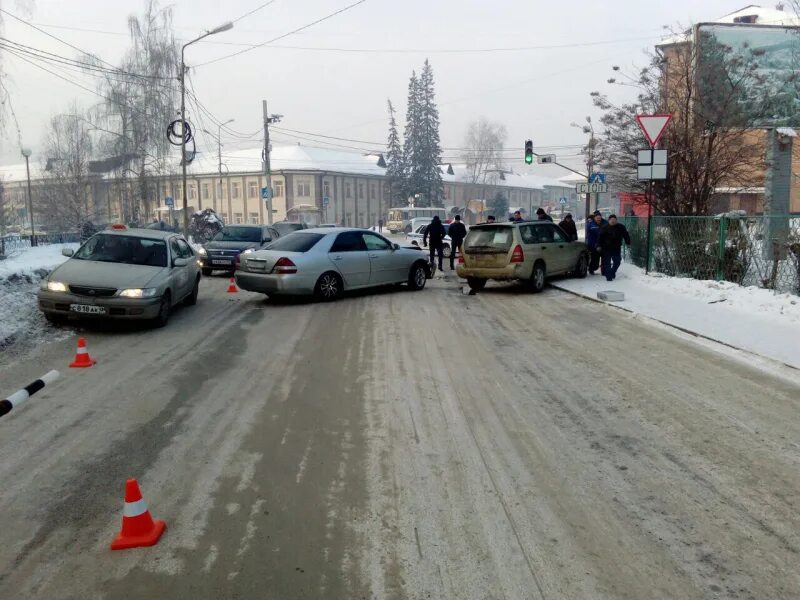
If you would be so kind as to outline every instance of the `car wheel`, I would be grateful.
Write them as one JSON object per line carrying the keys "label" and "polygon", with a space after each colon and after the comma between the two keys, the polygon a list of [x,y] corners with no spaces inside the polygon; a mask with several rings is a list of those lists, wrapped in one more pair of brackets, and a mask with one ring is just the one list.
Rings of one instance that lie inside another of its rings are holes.
{"label": "car wheel", "polygon": [[573,273],[573,277],[581,279],[587,277],[588,267],[588,260],[586,254],[581,254],[577,264]]}
{"label": "car wheel", "polygon": [[184,304],[187,306],[192,306],[196,305],[198,297],[199,292],[199,288],[200,278],[198,277],[195,282],[193,289],[189,296],[184,299]]}
{"label": "car wheel", "polygon": [[212,269],[208,268],[202,268],[202,274],[207,277],[212,275]]}
{"label": "car wheel", "polygon": [[62,325],[66,320],[66,316],[54,313],[44,313],[45,318],[50,324],[57,325]]}
{"label": "car wheel", "polygon": [[323,301],[332,301],[337,299],[342,295],[343,289],[343,283],[341,277],[337,274],[332,272],[328,272],[321,275],[316,284],[314,294],[317,299]]}
{"label": "car wheel", "polygon": [[418,262],[412,266],[409,274],[408,283],[409,288],[415,291],[424,289],[427,279],[427,272],[424,264]]}
{"label": "car wheel", "polygon": [[467,280],[468,285],[472,291],[480,291],[485,288],[487,281],[486,279],[480,278],[469,277]]}
{"label": "car wheel", "polygon": [[167,323],[169,319],[171,311],[171,296],[169,291],[166,291],[162,297],[160,302],[158,315],[155,320],[156,327],[164,327]]}
{"label": "car wheel", "polygon": [[530,279],[527,283],[527,287],[534,293],[539,293],[544,289],[546,276],[545,266],[542,262],[538,262],[534,265],[532,274]]}
{"label": "car wheel", "polygon": [[449,245],[445,244],[443,248],[443,255],[444,257],[449,259],[451,254],[451,248]]}

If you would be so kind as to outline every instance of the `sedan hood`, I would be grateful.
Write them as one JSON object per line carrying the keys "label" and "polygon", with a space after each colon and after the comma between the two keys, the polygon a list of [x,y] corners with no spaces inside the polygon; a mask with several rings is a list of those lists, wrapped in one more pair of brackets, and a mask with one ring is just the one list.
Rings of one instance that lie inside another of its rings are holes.
{"label": "sedan hood", "polygon": [[167,267],[158,267],[94,261],[75,259],[69,259],[53,271],[50,276],[50,280],[74,285],[123,289],[128,288],[144,288],[161,271]]}
{"label": "sedan hood", "polygon": [[211,241],[204,245],[206,250],[234,250],[243,251],[246,249],[255,248],[259,246],[256,242],[240,241]]}

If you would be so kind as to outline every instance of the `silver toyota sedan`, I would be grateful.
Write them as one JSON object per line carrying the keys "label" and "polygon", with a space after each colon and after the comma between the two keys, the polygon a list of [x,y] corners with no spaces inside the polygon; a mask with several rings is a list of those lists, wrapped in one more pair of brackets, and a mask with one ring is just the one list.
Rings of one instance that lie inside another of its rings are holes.
{"label": "silver toyota sedan", "polygon": [[59,321],[71,317],[86,317],[124,319],[152,319],[159,327],[166,324],[173,306],[181,302],[194,306],[198,297],[200,270],[195,253],[182,236],[173,232],[141,229],[120,228],[103,231],[92,236],[75,252],[67,248],[62,253],[70,258],[54,270],[42,282],[38,295],[39,307],[49,321]]}
{"label": "silver toyota sedan", "polygon": [[322,300],[334,300],[349,290],[405,283],[413,290],[422,290],[432,273],[425,256],[418,248],[402,248],[377,233],[362,229],[344,228],[313,228],[295,232],[280,238],[265,249],[242,254],[235,276],[238,286],[244,290],[274,295],[313,295]]}

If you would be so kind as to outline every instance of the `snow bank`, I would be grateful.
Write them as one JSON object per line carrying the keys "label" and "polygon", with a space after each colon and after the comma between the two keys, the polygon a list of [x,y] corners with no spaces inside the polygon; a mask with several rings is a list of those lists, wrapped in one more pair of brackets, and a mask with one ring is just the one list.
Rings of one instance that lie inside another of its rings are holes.
{"label": "snow bank", "polygon": [[36,295],[41,280],[54,268],[67,259],[60,254],[64,247],[76,249],[79,244],[54,244],[22,249],[0,263],[0,363],[11,359],[11,355],[25,347],[30,347],[44,340],[51,340],[63,335],[59,330],[49,325],[38,309]]}
{"label": "snow bank", "polygon": [[727,282],[708,281],[664,276],[659,274],[645,275],[643,269],[624,263],[613,282],[608,282],[598,274],[582,280],[570,279],[552,282],[554,286],[596,299],[598,291],[611,290],[625,293],[625,301],[616,304],[628,310],[713,339],[738,348],[800,368],[800,296],[776,293],[761,288],[743,287]]}

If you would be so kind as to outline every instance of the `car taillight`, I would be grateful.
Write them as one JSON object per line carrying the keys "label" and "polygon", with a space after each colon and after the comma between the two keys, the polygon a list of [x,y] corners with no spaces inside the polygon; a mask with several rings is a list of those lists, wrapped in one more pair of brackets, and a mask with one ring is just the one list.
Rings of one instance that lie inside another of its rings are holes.
{"label": "car taillight", "polygon": [[524,262],[524,254],[521,245],[517,245],[514,249],[511,258],[510,263],[520,263]]}
{"label": "car taillight", "polygon": [[285,257],[280,257],[276,262],[274,267],[273,272],[280,274],[292,274],[297,272],[297,267],[290,259]]}
{"label": "car taillight", "polygon": [[464,264],[464,257],[463,252],[459,254],[458,255],[458,264]]}

